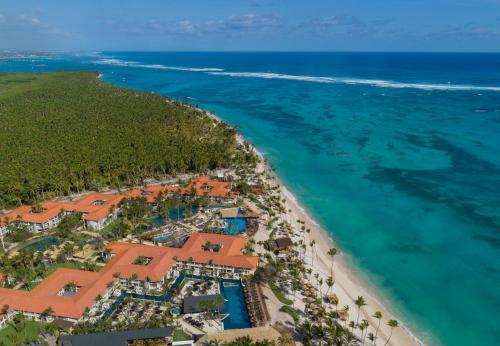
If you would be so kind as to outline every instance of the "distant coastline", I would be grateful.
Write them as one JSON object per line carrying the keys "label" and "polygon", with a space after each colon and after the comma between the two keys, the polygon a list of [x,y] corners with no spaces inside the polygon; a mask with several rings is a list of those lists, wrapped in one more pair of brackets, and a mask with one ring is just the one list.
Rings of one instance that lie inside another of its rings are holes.
{"label": "distant coastline", "polygon": [[42,58],[46,58],[50,57],[50,55],[46,53],[32,53],[12,52],[0,52],[0,59],[25,59]]}

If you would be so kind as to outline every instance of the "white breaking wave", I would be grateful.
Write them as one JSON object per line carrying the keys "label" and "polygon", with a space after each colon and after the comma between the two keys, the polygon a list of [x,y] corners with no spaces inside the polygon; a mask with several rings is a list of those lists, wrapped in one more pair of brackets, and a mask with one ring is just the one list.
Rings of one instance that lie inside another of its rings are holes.
{"label": "white breaking wave", "polygon": [[429,90],[472,90],[495,91],[500,91],[500,87],[492,86],[478,86],[464,85],[442,84],[429,84],[409,83],[380,80],[346,78],[325,77],[281,74],[275,73],[243,72],[206,72],[211,75],[218,75],[234,77],[261,78],[266,79],[280,79],[301,81],[321,83],[340,84],[355,84],[368,85],[387,88],[407,88]]}
{"label": "white breaking wave", "polygon": [[197,72],[201,72],[220,71],[224,71],[223,69],[217,68],[199,68],[181,67],[175,66],[155,65],[151,65],[137,64],[139,65],[134,65],[138,67],[157,69],[170,70],[184,71]]}
{"label": "white breaking wave", "polygon": [[445,84],[408,83],[384,80],[370,79],[342,78],[316,76],[294,75],[274,73],[256,72],[227,72],[221,68],[203,67],[199,68],[193,67],[169,66],[158,64],[144,64],[133,61],[128,61],[112,58],[104,58],[93,62],[97,64],[154,69],[195,72],[203,72],[212,75],[253,78],[272,79],[278,79],[300,81],[320,83],[336,84],[367,85],[378,87],[387,88],[434,90],[443,90],[468,91],[472,90],[481,91],[500,91],[500,86],[484,86]]}
{"label": "white breaking wave", "polygon": [[97,64],[120,66],[129,67],[148,68],[152,69],[173,70],[179,71],[200,72],[211,72],[224,71],[223,69],[206,67],[200,68],[191,67],[173,66],[169,66],[158,64],[143,64],[133,61],[127,61],[119,59],[109,58],[111,59],[103,59],[93,62]]}

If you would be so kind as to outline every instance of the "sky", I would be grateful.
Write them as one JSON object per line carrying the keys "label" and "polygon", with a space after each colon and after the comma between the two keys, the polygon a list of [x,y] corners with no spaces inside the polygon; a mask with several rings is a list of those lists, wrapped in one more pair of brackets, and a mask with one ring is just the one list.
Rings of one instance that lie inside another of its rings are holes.
{"label": "sky", "polygon": [[47,50],[60,51],[120,51],[355,51],[500,51],[500,0],[230,0],[95,0],[73,1],[43,0],[0,0],[0,50],[31,51]]}

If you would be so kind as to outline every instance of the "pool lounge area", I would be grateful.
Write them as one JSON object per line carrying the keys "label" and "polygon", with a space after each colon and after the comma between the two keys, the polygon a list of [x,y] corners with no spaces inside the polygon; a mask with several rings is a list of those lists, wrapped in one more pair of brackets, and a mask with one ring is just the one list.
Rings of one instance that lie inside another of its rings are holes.
{"label": "pool lounge area", "polygon": [[105,320],[112,316],[113,314],[126,298],[132,298],[142,300],[146,300],[154,302],[162,303],[166,301],[170,301],[173,295],[173,291],[179,287],[182,283],[186,277],[182,272],[176,279],[167,292],[162,295],[155,295],[141,294],[129,292],[122,291],[121,295],[117,299],[103,315],[102,320]]}
{"label": "pool lounge area", "polygon": [[[251,324],[246,303],[242,284],[240,280],[225,279],[220,281],[219,286],[220,292],[225,299],[223,312],[228,315],[223,321],[224,329],[235,329],[250,328]],[[124,291],[107,310],[102,317],[103,320],[110,318],[123,302],[127,298],[132,298],[141,300],[145,300],[153,302],[162,303],[171,299],[173,291],[180,286],[185,279],[202,279],[200,276],[188,275],[181,274],[176,278],[169,291],[164,294],[159,296],[133,293]]]}

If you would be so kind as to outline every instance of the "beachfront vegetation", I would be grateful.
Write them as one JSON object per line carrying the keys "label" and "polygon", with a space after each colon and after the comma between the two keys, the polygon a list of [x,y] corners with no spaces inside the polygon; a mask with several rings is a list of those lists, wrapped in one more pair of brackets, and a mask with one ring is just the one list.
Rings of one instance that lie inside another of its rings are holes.
{"label": "beachfront vegetation", "polygon": [[116,87],[98,80],[96,72],[76,72],[0,74],[0,121],[2,128],[0,137],[0,207],[12,207],[24,202],[36,205],[37,201],[55,196],[110,186],[117,188],[130,184],[140,184],[147,178],[155,177],[162,178],[169,174],[183,172],[201,172],[219,167],[226,167],[238,162],[252,161],[255,157],[237,149],[234,129],[209,117],[201,111],[156,95]]}
{"label": "beachfront vegetation", "polygon": [[294,321],[295,325],[298,325],[300,321],[300,318],[298,313],[297,310],[287,305],[285,305],[280,308],[280,311],[284,312],[291,316]]}
{"label": "beachfront vegetation", "polygon": [[281,303],[288,305],[292,305],[293,303],[293,301],[287,298],[275,284],[271,282],[269,282],[269,286],[276,297]]}

